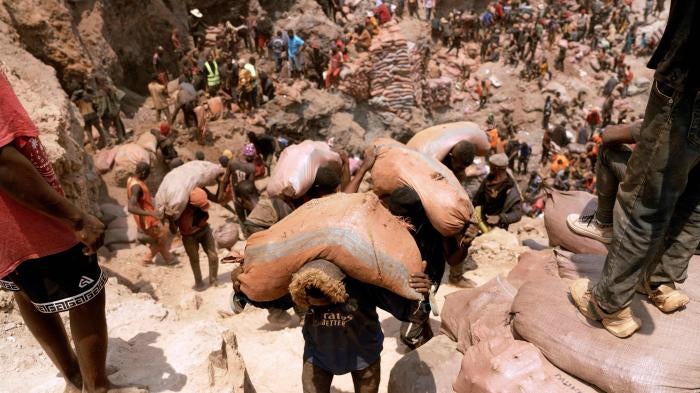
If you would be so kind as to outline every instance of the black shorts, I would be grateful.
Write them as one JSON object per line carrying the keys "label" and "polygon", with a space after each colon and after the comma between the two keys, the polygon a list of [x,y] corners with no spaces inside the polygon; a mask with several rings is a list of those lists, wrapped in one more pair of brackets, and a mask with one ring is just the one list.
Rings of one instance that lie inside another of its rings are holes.
{"label": "black shorts", "polygon": [[68,250],[60,253],[37,259],[28,260],[22,263],[11,273],[0,280],[0,288],[12,291],[20,291],[26,294],[37,310],[43,313],[52,313],[67,311],[90,301],[102,292],[107,280],[98,264],[96,255],[87,256],[82,253],[83,245],[79,244]]}

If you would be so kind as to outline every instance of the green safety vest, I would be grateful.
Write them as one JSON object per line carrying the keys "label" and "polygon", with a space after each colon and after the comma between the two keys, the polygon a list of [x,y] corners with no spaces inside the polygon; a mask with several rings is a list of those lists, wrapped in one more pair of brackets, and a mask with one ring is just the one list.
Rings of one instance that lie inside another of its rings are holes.
{"label": "green safety vest", "polygon": [[207,82],[208,86],[216,86],[220,84],[220,77],[218,67],[216,61],[213,61],[214,68],[212,73],[212,69],[210,63],[208,62],[204,63],[207,70]]}

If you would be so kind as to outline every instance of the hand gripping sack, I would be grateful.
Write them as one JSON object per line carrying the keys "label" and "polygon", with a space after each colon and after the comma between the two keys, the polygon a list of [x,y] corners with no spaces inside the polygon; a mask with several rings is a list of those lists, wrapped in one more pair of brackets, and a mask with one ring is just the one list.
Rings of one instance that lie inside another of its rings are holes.
{"label": "hand gripping sack", "polygon": [[452,236],[461,233],[465,230],[473,212],[473,207],[466,192],[452,172],[437,160],[402,146],[388,145],[382,145],[379,149],[376,161],[371,173],[374,191],[380,196],[385,196],[404,185],[413,188],[419,196],[429,219],[435,229],[445,236]]}
{"label": "hand gripping sack", "polygon": [[411,273],[422,271],[422,262],[420,253],[406,225],[382,206],[375,194],[344,194],[340,193],[308,202],[281,221],[264,231],[253,234],[247,241],[243,271],[239,277],[242,292],[254,301],[272,301],[287,294],[292,275],[306,263],[320,258],[334,263],[347,275],[355,279],[387,289],[406,298],[417,300],[423,298],[407,285]]}
{"label": "hand gripping sack", "polygon": [[272,170],[269,182],[267,188],[268,193],[271,197],[282,196],[294,199],[298,198],[304,195],[312,186],[319,168],[331,164],[336,165],[340,168],[341,160],[339,154],[331,150],[326,142],[308,141],[293,145],[285,149],[281,154],[277,164]]}
{"label": "hand gripping sack", "polygon": [[574,213],[585,215],[595,213],[597,205],[597,198],[592,194],[582,191],[560,191],[552,189],[548,189],[546,193],[546,199],[544,217],[546,230],[549,238],[550,246],[554,247],[558,246],[566,250],[576,253],[586,254],[607,255],[607,249],[604,244],[596,240],[576,234],[568,226],[566,220],[568,215]]}
{"label": "hand gripping sack", "polygon": [[156,204],[156,208],[167,216],[174,218],[178,218],[184,210],[189,200],[189,196],[192,190],[196,187],[204,187],[216,184],[217,177],[225,171],[220,165],[205,161],[190,161],[174,169],[165,175],[156,195],[155,200]]}
{"label": "hand gripping sack", "polygon": [[476,149],[477,155],[486,155],[491,147],[486,133],[474,122],[463,122],[447,123],[428,128],[415,134],[407,144],[408,147],[434,158],[439,161],[442,161],[456,144],[462,141],[467,141],[473,143]]}

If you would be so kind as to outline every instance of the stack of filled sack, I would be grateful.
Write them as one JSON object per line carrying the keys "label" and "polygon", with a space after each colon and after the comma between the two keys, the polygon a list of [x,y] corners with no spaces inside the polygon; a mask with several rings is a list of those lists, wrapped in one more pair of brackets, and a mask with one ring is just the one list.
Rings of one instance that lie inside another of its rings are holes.
{"label": "stack of filled sack", "polygon": [[409,112],[416,105],[415,88],[415,78],[411,52],[407,41],[396,24],[391,22],[383,26],[380,32],[373,40],[368,54],[361,54],[355,62],[346,65],[342,73],[341,90],[354,97],[360,99],[375,98],[377,102],[382,102],[390,111],[401,114]]}
{"label": "stack of filled sack", "polygon": [[369,53],[365,52],[358,55],[357,59],[351,63],[345,63],[341,72],[341,79],[340,88],[344,93],[349,95],[358,100],[367,100],[371,98],[370,91],[370,82],[369,75],[372,69],[372,65]]}

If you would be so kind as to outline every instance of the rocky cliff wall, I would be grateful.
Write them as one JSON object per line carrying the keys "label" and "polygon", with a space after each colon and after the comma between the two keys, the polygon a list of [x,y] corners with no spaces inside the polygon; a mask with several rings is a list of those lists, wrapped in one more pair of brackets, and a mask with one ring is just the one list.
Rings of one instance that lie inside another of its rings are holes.
{"label": "rocky cliff wall", "polygon": [[0,60],[11,85],[32,119],[40,130],[40,138],[45,146],[66,193],[66,196],[82,208],[93,212],[97,212],[98,189],[100,181],[94,170],[91,160],[78,141],[82,141],[82,128],[79,113],[59,84],[55,70],[51,67],[43,63],[21,47],[19,36],[13,28],[0,21]]}
{"label": "rocky cliff wall", "polygon": [[139,2],[124,0],[85,0],[77,2],[58,0],[0,0],[0,20],[15,30],[18,38],[24,48],[38,59],[54,68],[64,89],[70,91],[78,87],[81,82],[95,70],[110,75],[116,84],[125,86],[133,90],[145,93],[145,86],[152,73],[151,56],[157,46],[162,45],[169,50],[171,32],[175,27],[180,33],[182,43],[186,43],[188,5],[184,0],[146,0]]}

